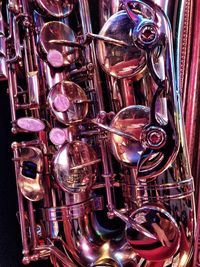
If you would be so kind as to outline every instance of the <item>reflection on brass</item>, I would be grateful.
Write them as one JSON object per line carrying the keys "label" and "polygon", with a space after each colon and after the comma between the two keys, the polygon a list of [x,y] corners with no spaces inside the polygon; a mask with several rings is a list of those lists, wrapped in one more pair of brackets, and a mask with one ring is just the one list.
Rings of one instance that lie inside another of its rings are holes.
{"label": "reflection on brass", "polygon": [[189,73],[185,73],[188,54],[184,51],[189,34],[189,11],[185,9],[192,7],[192,1],[150,0],[38,0],[34,1],[18,0],[2,1],[0,7],[0,80],[7,80],[12,120],[12,133],[17,135],[15,140],[27,140],[12,143],[15,168],[23,253],[23,264],[49,258],[53,267],[184,267],[188,266],[193,250],[196,219],[195,212],[193,179],[190,169],[180,101],[184,78],[189,77]]}

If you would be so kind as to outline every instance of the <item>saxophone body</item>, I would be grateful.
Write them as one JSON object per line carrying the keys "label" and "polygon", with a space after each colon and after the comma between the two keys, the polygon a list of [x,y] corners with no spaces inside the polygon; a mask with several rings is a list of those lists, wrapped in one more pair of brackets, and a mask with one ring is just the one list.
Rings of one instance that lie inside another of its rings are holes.
{"label": "saxophone body", "polygon": [[[1,1],[1,76],[1,80],[7,80],[12,120],[12,131],[16,136],[16,141],[12,144],[15,168],[23,252],[23,264],[49,258],[53,267],[95,267],[99,266],[126,267],[130,266],[151,267],[188,266],[192,256],[195,228],[194,185],[189,163],[181,107],[180,90],[183,86],[185,50],[180,40],[186,32],[187,21],[183,22],[183,18],[190,5],[189,1],[170,1],[124,0],[109,1],[67,0],[63,1],[39,0],[34,1],[20,0]],[[173,39],[171,24],[177,32]],[[97,13],[97,5],[99,22],[95,24]]]}

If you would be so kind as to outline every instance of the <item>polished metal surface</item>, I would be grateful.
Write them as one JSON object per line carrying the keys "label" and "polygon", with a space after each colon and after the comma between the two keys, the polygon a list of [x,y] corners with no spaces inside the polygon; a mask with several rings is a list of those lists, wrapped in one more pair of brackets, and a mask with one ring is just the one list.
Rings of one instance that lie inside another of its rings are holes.
{"label": "polished metal surface", "polygon": [[50,0],[35,0],[36,4],[48,15],[54,17],[62,18],[63,17],[67,16],[72,12],[73,8],[73,1],[71,0],[65,0],[61,1],[57,0],[54,1]]}
{"label": "polished metal surface", "polygon": [[77,192],[85,191],[90,189],[95,182],[96,176],[96,168],[95,166],[98,162],[96,154],[88,145],[79,141],[75,141],[70,143],[63,146],[58,151],[53,160],[53,164],[54,174],[57,181],[61,188],[67,191],[76,193]]}
{"label": "polished metal surface", "polygon": [[111,123],[111,127],[118,129],[135,137],[135,141],[131,142],[127,139],[122,136],[111,134],[110,139],[112,151],[115,156],[119,161],[128,165],[136,168],[139,160],[142,153],[145,149],[142,145],[141,139],[140,139],[144,126],[148,124],[149,122],[150,111],[148,107],[139,105],[135,106],[130,106],[123,109],[115,116]]}
{"label": "polished metal surface", "polygon": [[85,93],[81,88],[81,87],[74,83],[69,81],[61,81],[63,82],[57,84],[53,87],[51,89],[49,93],[48,98],[49,105],[53,114],[56,116],[57,120],[67,125],[71,123],[83,120],[86,116],[88,111],[88,101],[87,97]]}
{"label": "polished metal surface", "polygon": [[140,234],[129,227],[126,230],[127,239],[129,243],[140,256],[147,259],[151,261],[157,261],[165,260],[173,256],[178,250],[180,246],[180,238],[181,234],[177,224],[174,219],[169,213],[162,209],[157,207],[149,206],[144,206],[132,213],[130,217],[135,221],[142,225],[146,224],[152,233],[156,233],[157,237],[157,240],[152,240],[154,239],[148,238],[148,239]]}
{"label": "polished metal surface", "polygon": [[75,36],[73,30],[67,25],[61,22],[54,21],[50,21],[52,22],[45,23],[41,30],[40,35],[40,43],[42,51],[44,52],[47,57],[47,62],[54,67],[58,67],[70,65],[70,64],[74,63],[78,56],[78,53],[77,48],[69,47],[62,45],[49,42],[52,40],[62,40],[75,41]]}
{"label": "polished metal surface", "polygon": [[[7,79],[12,119],[12,132],[21,138],[21,134],[27,134],[26,141],[13,142],[13,148],[23,252],[23,264],[42,259],[50,258],[53,267],[184,267],[189,266],[194,244],[196,220],[194,196],[194,183],[190,167],[181,106],[181,90],[183,90],[188,57],[184,42],[189,42],[189,17],[192,1],[134,0],[100,1],[76,0],[57,1],[44,0],[30,1],[20,0],[16,1],[10,0],[0,5],[0,80]],[[185,131],[190,132],[188,123]],[[195,245],[196,255],[199,249]],[[99,24],[96,17],[98,11]]]}
{"label": "polished metal surface", "polygon": [[104,26],[100,32],[100,35],[115,39],[117,40],[126,42],[128,46],[118,46],[102,41],[98,41],[97,48],[97,53],[98,59],[100,63],[106,72],[111,75],[117,78],[123,78],[130,77],[134,76],[139,73],[145,68],[146,62],[145,53],[138,48],[133,42],[132,36],[130,36],[130,31],[133,26],[132,22],[125,11],[121,11],[111,17]]}
{"label": "polished metal surface", "polygon": [[17,182],[20,189],[25,198],[26,198],[31,201],[37,201],[43,198],[44,194],[44,188],[42,184],[42,176],[43,168],[42,153],[38,148],[32,147],[26,147],[21,149],[21,154],[19,159],[15,158],[15,160],[19,160],[19,170]]}

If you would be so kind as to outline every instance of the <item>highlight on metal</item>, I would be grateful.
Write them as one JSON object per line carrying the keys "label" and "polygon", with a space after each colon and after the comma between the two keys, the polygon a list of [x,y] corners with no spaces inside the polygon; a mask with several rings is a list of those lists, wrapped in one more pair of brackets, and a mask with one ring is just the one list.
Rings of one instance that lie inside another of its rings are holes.
{"label": "highlight on metal", "polygon": [[[53,267],[179,267],[194,266],[191,260],[194,249],[196,258],[199,250],[193,245],[196,232],[196,212],[194,196],[194,182],[190,167],[181,102],[181,96],[186,94],[187,90],[184,79],[189,73],[187,66],[188,58],[186,48],[190,41],[192,1],[152,0],[103,0],[99,1],[77,0],[38,0],[34,1],[22,0],[2,0],[0,7],[0,80],[8,81],[8,90],[12,120],[12,132],[18,141],[12,144],[14,159],[22,243],[23,264],[49,258]],[[186,123],[187,138],[190,139]]]}

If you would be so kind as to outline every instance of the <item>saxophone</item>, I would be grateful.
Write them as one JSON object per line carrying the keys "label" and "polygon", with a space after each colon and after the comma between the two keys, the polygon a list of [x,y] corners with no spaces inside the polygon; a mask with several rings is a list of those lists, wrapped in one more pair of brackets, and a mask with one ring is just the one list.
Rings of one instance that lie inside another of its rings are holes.
{"label": "saxophone", "polygon": [[[145,267],[187,267],[192,257],[195,229],[195,211],[193,178],[191,173],[184,129],[180,91],[183,87],[184,69],[186,65],[184,45],[180,42],[189,27],[189,21],[183,19],[191,7],[190,1],[134,0],[95,1],[81,0],[9,0],[1,2],[0,38],[1,44],[1,59],[0,76],[1,80],[7,80],[12,120],[12,131],[16,136],[16,141],[12,145],[15,169],[23,253],[23,264],[49,258],[53,267],[126,267],[130,266]],[[173,49],[174,37],[176,41]],[[95,15],[99,18],[98,24]]]}

